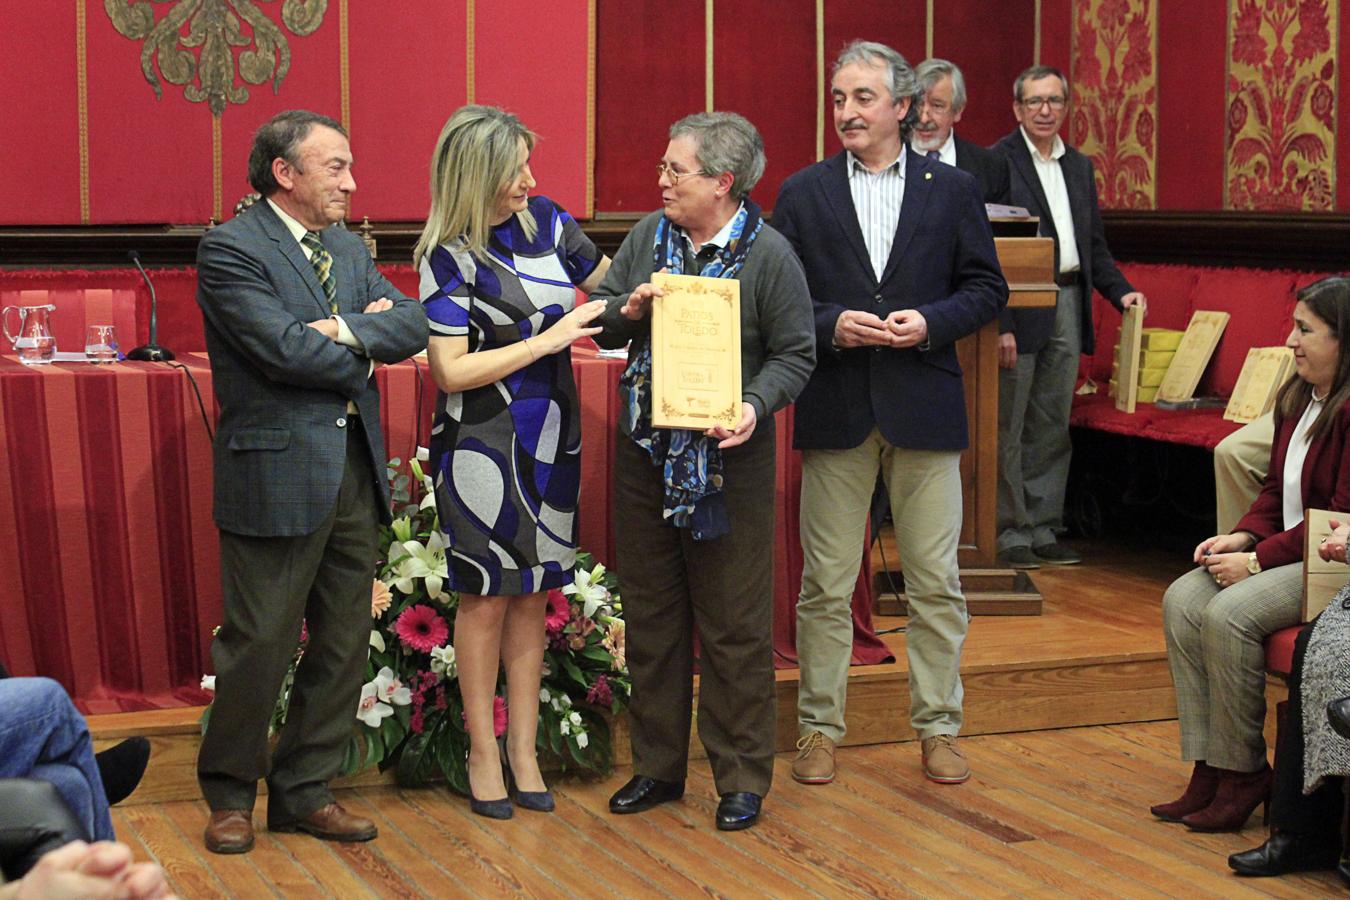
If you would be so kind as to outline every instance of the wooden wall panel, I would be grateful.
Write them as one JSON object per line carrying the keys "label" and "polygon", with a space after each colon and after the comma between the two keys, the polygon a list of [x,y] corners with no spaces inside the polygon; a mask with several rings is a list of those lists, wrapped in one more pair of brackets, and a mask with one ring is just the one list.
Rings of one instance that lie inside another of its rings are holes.
{"label": "wooden wall panel", "polygon": [[[475,3],[474,72],[475,102],[504,106],[517,114],[540,137],[530,163],[541,191],[581,218],[586,216],[587,180],[587,73],[588,0],[481,0]],[[435,138],[435,133],[426,144],[428,157]],[[425,217],[425,201],[418,217]]]}
{"label": "wooden wall panel", "polygon": [[752,195],[763,207],[772,207],[782,181],[794,172],[816,161],[816,114],[820,93],[817,87],[815,9],[817,0],[714,0],[717,19],[732,18],[743,27],[714,29],[714,104],[717,109],[739,112],[754,124],[765,140],[767,160],[765,175]]}
{"label": "wooden wall panel", "polygon": [[[0,31],[4,36],[4,52],[0,54],[0,106],[5,124],[0,129],[0,159],[5,163],[0,183],[0,222],[25,221],[43,225],[81,222],[79,119],[77,109],[77,83],[76,10],[73,3],[48,4],[44,14],[15,15],[14,11],[0,12]],[[40,185],[45,199],[40,205],[31,203],[34,185]],[[59,78],[49,77],[52,72],[63,73]]]}
{"label": "wooden wall panel", "polygon": [[1012,85],[1017,75],[1031,63],[1035,29],[1035,0],[1004,0],[999,6],[999,15],[991,18],[987,5],[976,2],[946,2],[934,4],[934,27],[933,56],[950,60],[960,67],[967,84],[968,102],[957,129],[958,135],[987,147],[1012,131],[1016,124],[1011,109]]}
{"label": "wooden wall panel", "polygon": [[632,213],[648,211],[660,206],[656,167],[666,147],[669,126],[680,117],[705,109],[705,60],[704,3],[690,0],[673,4],[664,0],[597,0],[597,133],[595,157],[595,211]]}
{"label": "wooden wall panel", "polygon": [[[439,132],[452,112],[467,101],[467,0],[400,0],[408,14],[389,17],[386,5],[363,2],[350,3],[350,120],[348,125],[356,161],[354,172],[359,188],[353,200],[353,217],[358,222],[364,215],[375,221],[424,217],[429,204],[429,163]],[[368,90],[365,85],[397,85],[392,90]],[[409,47],[421,47],[430,52],[408,53]]]}
{"label": "wooden wall panel", "polygon": [[1164,2],[1158,3],[1158,138],[1157,205],[1159,209],[1220,209],[1223,202],[1224,84],[1225,32],[1222,26],[1229,0],[1192,0],[1184,4]]}

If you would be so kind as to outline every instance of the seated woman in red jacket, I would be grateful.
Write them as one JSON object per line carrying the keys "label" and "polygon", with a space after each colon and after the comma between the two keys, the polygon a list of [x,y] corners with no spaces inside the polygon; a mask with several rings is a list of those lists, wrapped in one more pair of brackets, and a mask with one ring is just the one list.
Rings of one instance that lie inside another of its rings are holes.
{"label": "seated woman in red jacket", "polygon": [[1195,549],[1194,558],[1199,567],[1174,581],[1164,594],[1163,619],[1170,666],[1177,697],[1182,759],[1196,763],[1188,787],[1178,800],[1152,807],[1153,814],[1168,821],[1180,821],[1197,831],[1238,831],[1254,809],[1270,796],[1271,776],[1264,739],[1264,636],[1300,620],[1305,508],[1350,509],[1350,413],[1344,406],[1350,395],[1350,278],[1334,275],[1300,290],[1287,345],[1294,351],[1297,376],[1282,387],[1276,403],[1276,434],[1266,479],[1259,496],[1231,533],[1208,538]]}

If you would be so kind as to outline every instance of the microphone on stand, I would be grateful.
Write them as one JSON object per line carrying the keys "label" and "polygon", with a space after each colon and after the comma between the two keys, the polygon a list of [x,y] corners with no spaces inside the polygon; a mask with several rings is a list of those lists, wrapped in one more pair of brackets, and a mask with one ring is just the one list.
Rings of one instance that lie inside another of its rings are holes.
{"label": "microphone on stand", "polygon": [[138,251],[132,249],[127,255],[140,272],[148,288],[151,298],[151,305],[148,343],[130,350],[126,355],[126,359],[141,361],[172,361],[175,357],[173,352],[157,344],[157,299],[154,287],[148,274],[141,263]]}

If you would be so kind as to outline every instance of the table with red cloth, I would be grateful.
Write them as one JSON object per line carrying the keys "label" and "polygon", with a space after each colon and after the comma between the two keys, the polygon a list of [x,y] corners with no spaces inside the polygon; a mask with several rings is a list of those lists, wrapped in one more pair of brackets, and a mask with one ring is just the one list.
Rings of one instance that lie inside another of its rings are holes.
{"label": "table with red cloth", "polygon": [[[206,422],[217,418],[207,355],[188,352],[176,364],[121,362],[107,367],[74,362],[27,368],[10,356],[0,356],[0,444],[6,456],[0,472],[0,566],[0,657],[15,675],[46,675],[62,682],[88,714],[206,703],[199,679],[208,671],[211,633],[221,619],[217,532],[212,519],[211,447]],[[578,348],[572,355],[581,403],[583,445],[580,545],[607,563],[615,557],[610,510],[618,377],[624,363]],[[775,540],[775,649],[779,665],[795,665],[795,603],[802,569],[798,533],[800,456],[790,449],[791,409],[779,413],[778,519]],[[437,395],[422,361],[408,361],[376,371],[382,394],[382,420],[388,456],[407,460],[429,432]],[[854,599],[855,663],[877,663],[890,657],[871,629],[869,584],[861,572]]]}

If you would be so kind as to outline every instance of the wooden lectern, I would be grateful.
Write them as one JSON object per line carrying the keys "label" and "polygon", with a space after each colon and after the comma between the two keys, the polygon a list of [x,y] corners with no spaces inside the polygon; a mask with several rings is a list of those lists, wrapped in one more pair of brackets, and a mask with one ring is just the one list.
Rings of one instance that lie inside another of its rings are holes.
{"label": "wooden lectern", "polygon": [[[963,518],[959,556],[963,587],[971,614],[1040,615],[1042,599],[1026,573],[997,567],[996,516],[998,448],[998,323],[996,319],[957,343],[957,354],[963,371],[970,444],[961,459]],[[1057,299],[1053,239],[1046,237],[995,237],[998,259],[1010,289],[1009,306],[1019,308],[1053,307]],[[881,610],[889,614],[898,611],[883,604]],[[876,585],[878,597],[885,582],[884,577]]]}

